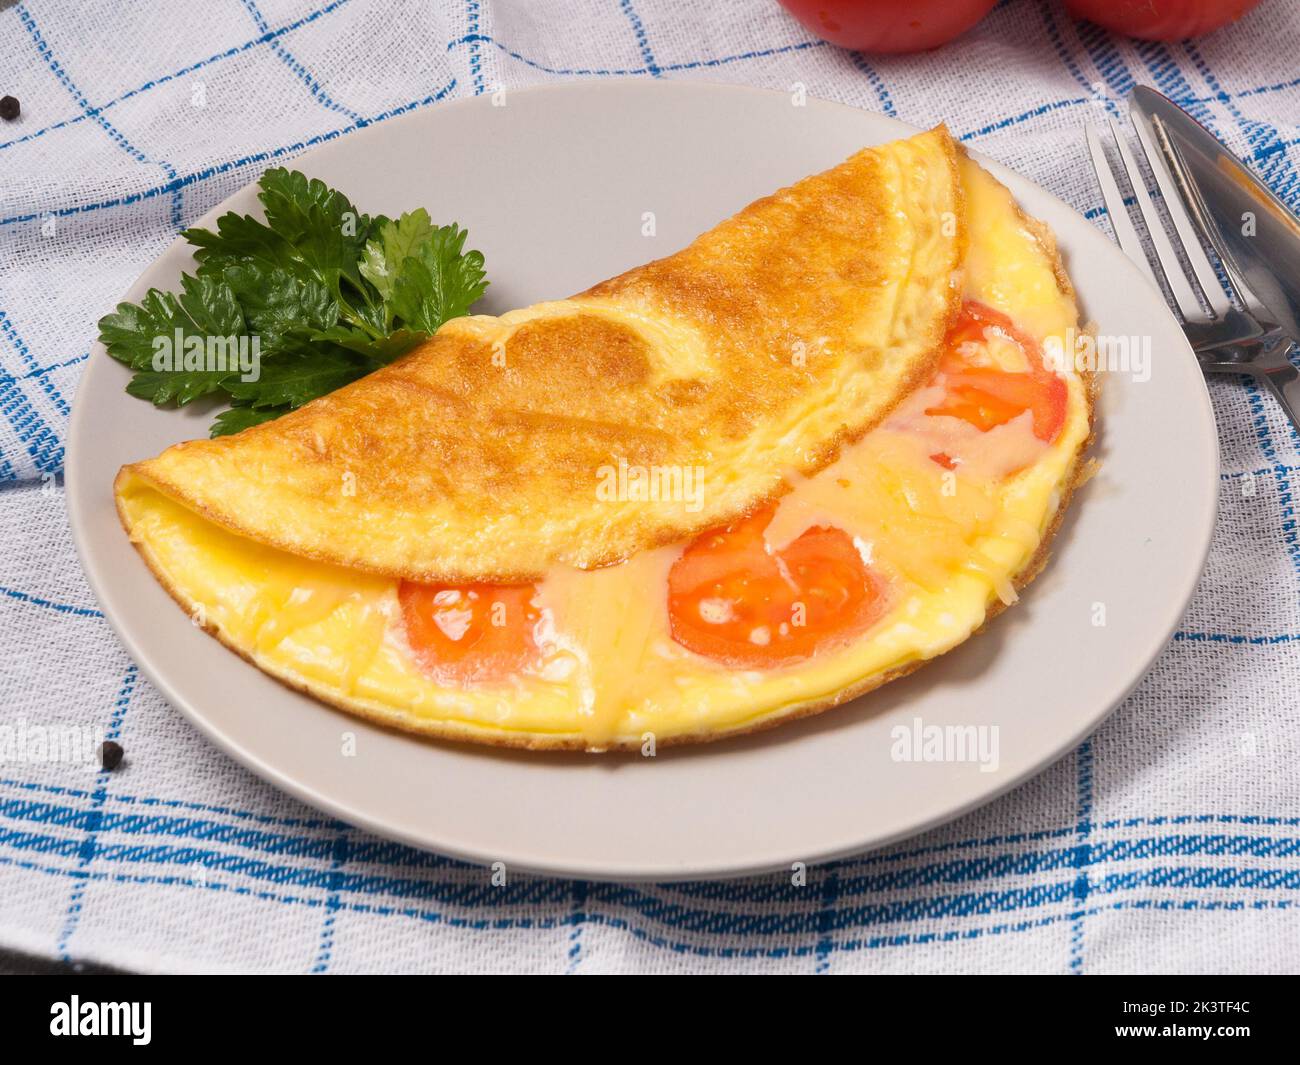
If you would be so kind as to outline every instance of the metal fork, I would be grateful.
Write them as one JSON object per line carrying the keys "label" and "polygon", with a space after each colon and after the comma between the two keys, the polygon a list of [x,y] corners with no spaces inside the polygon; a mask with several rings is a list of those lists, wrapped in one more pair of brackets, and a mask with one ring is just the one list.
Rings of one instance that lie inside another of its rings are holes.
{"label": "metal fork", "polygon": [[[1118,149],[1121,166],[1154,249],[1156,265],[1167,285],[1169,302],[1180,318],[1203,372],[1246,374],[1256,377],[1276,394],[1294,425],[1300,428],[1300,397],[1294,394],[1295,371],[1287,357],[1296,341],[1284,333],[1242,279],[1230,256],[1220,247],[1213,226],[1206,224],[1203,203],[1186,174],[1169,169],[1164,155],[1149,140],[1140,122],[1132,123],[1173,225],[1178,245],[1195,278],[1189,277],[1147,187],[1145,178],[1119,126],[1108,116],[1109,129]],[[1161,287],[1132,221],[1097,129],[1091,123],[1086,126],[1087,143],[1102,193],[1119,245],[1157,289]],[[1223,274],[1217,270],[1204,249],[1207,242],[1214,251]]]}

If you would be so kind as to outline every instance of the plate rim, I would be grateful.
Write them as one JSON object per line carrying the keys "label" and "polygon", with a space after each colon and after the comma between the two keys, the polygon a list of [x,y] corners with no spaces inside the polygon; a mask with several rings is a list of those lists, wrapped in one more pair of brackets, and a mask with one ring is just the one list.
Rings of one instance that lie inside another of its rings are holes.
{"label": "plate rim", "polygon": [[[1120,694],[1100,710],[1081,716],[1064,738],[1017,773],[998,778],[990,788],[891,832],[845,841],[801,855],[733,862],[708,867],[616,864],[602,867],[576,867],[566,860],[549,861],[543,856],[519,857],[455,843],[435,842],[409,833],[302,782],[224,732],[221,725],[180,693],[169,678],[166,663],[159,663],[121,620],[91,552],[91,486],[83,489],[76,458],[86,445],[91,392],[104,387],[91,377],[108,358],[96,336],[76,392],[68,425],[64,471],[66,508],[76,554],[105,619],[129,655],[166,701],[208,740],[262,780],[313,807],[381,837],[478,866],[504,860],[511,869],[543,876],[629,883],[731,879],[787,869],[792,856],[811,865],[862,855],[938,827],[984,806],[1048,769],[1101,726],[1145,677],[1174,634],[1202,577],[1217,524],[1220,450],[1213,409],[1204,376],[1197,372],[1201,441],[1208,445],[1209,506],[1195,563],[1169,622],[1154,632],[1140,656],[1144,664]],[[1010,188],[1019,203],[1025,187],[1050,200],[1079,228],[1104,244],[1132,281],[1177,330],[1183,345],[1169,356],[1195,362],[1195,355],[1163,296],[1113,242],[1062,198],[983,153],[968,148],[969,155]],[[787,92],[748,85],[692,79],[657,81],[615,76],[595,82],[565,80],[509,89],[510,96],[619,90],[708,93],[717,91],[789,99]],[[457,98],[363,128],[285,160],[297,166],[318,153],[350,145],[355,152],[372,137],[393,135],[393,129],[424,123],[448,110],[484,106],[485,95]],[[807,101],[893,127],[901,138],[923,130],[899,119],[850,104],[809,96]],[[144,268],[117,302],[138,300],[158,263],[190,247],[179,234]],[[258,182],[254,177],[189,225],[209,225]],[[236,655],[230,664],[248,668]],[[407,737],[413,744],[430,742],[417,737]]]}

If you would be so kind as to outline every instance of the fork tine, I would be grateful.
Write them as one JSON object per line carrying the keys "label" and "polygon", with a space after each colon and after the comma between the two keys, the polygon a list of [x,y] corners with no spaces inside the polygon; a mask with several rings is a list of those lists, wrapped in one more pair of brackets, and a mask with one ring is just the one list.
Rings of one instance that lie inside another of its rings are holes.
{"label": "fork tine", "polygon": [[1199,283],[1216,317],[1223,318],[1232,307],[1218,275],[1205,253],[1198,227],[1189,214],[1166,157],[1151,140],[1145,126],[1131,111],[1130,117],[1149,167],[1155,178],[1168,212],[1181,240],[1182,245]]}
{"label": "fork tine", "polygon": [[1113,120],[1108,118],[1110,128],[1118,147],[1122,164],[1134,193],[1140,212],[1155,249],[1159,264],[1184,319],[1191,321],[1205,320],[1206,316],[1199,299],[1188,280],[1161,218],[1147,190],[1144,177],[1122,133]]}
{"label": "fork tine", "polygon": [[1090,155],[1112,226],[1122,249],[1139,268],[1156,289],[1160,288],[1129,215],[1121,193],[1115,180],[1096,129],[1091,123],[1085,123],[1085,130]]}

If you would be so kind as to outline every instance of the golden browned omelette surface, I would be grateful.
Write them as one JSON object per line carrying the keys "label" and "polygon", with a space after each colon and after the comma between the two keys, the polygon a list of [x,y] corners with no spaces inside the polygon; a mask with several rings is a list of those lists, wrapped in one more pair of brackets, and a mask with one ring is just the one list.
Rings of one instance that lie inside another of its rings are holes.
{"label": "golden browned omelette surface", "polygon": [[[963,203],[955,148],[945,129],[872,149],[751,205],[676,254],[625,273],[577,296],[508,313],[454,320],[400,362],[272,422],[228,438],[183,443],[131,469],[135,474],[219,525],[294,554],[417,581],[508,581],[537,578],[557,562],[588,569],[722,524],[781,491],[782,478],[823,468],[843,444],[873,427],[932,370],[959,296],[955,278],[964,253]],[[671,468],[699,482],[654,506],[599,491],[619,466]]]}

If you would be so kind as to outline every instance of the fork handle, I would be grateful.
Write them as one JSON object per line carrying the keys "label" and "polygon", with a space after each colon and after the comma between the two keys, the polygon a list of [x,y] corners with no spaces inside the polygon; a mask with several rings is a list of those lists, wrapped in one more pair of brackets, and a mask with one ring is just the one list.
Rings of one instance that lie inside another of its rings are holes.
{"label": "fork handle", "polygon": [[1300,432],[1300,373],[1288,357],[1297,350],[1297,345],[1293,342],[1280,345],[1279,357],[1270,358],[1265,365],[1257,364],[1257,376],[1265,382],[1280,402],[1295,428]]}

